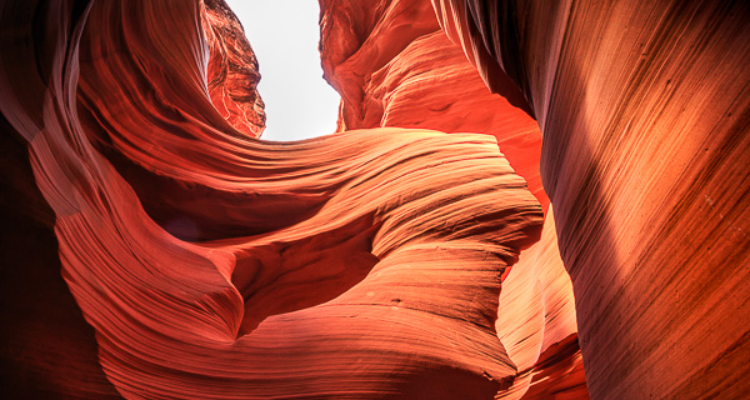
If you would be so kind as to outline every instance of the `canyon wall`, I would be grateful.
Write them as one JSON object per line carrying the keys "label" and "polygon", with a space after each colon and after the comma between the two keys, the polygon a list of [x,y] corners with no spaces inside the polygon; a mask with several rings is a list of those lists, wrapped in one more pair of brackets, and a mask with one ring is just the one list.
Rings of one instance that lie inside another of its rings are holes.
{"label": "canyon wall", "polygon": [[258,63],[237,19],[221,0],[27,1],[0,2],[0,109],[3,132],[0,252],[3,261],[1,374],[3,397],[18,399],[234,399],[238,398],[383,399],[586,399],[595,399],[742,398],[749,389],[745,376],[750,355],[748,316],[750,131],[748,105],[750,10],[743,2],[562,2],[455,0],[320,0],[321,54],[325,77],[342,96],[337,134],[288,144],[260,140],[266,119],[258,90]]}
{"label": "canyon wall", "polygon": [[750,252],[750,85],[750,7],[747,2],[659,1],[651,2],[434,0],[435,9],[442,26],[476,66],[491,89],[502,94],[507,90],[501,83],[510,79],[523,93],[543,133],[541,172],[545,189],[554,207],[561,255],[572,278],[587,380],[592,397],[599,399],[690,398],[745,398],[750,390],[749,372],[750,346],[749,304]]}
{"label": "canyon wall", "polygon": [[[450,133],[475,132],[495,136],[499,148],[519,175],[525,178],[546,213],[550,206],[539,175],[541,135],[537,122],[529,115],[528,107],[517,108],[505,97],[491,94],[475,67],[467,60],[460,46],[453,44],[437,23],[430,1],[383,1],[321,0],[321,52],[325,77],[342,95],[339,125],[343,135],[347,130],[390,126],[434,129]],[[504,278],[496,328],[519,372],[515,386],[497,398],[587,398],[581,355],[577,342],[574,302],[570,281],[557,251],[557,239],[552,218],[548,215],[544,233],[539,243],[522,253],[518,264]],[[513,101],[523,100],[519,90]]]}
{"label": "canyon wall", "polygon": [[[269,143],[258,140],[263,124],[262,102],[255,89],[258,77],[255,59],[235,19],[221,2],[127,1],[109,2],[10,2],[2,5],[4,51],[0,59],[1,111],[8,145],[5,207],[3,258],[12,264],[7,296],[10,307],[2,313],[9,347],[3,352],[3,373],[14,381],[3,389],[13,398],[483,398],[523,394],[539,380],[564,385],[569,375],[581,386],[580,354],[577,350],[570,284],[557,260],[538,273],[533,263],[511,270],[520,257],[542,259],[550,246],[533,245],[543,236],[554,243],[554,231],[543,226],[545,196],[536,183],[533,194],[499,150],[494,136],[469,133],[444,134],[416,124],[405,129],[395,124],[350,128],[338,135],[294,143]],[[520,116],[508,141],[522,148],[540,143],[530,118]],[[428,2],[421,7],[437,34],[438,28]],[[521,299],[524,280],[537,287],[530,297]],[[538,331],[549,324],[551,334]]]}

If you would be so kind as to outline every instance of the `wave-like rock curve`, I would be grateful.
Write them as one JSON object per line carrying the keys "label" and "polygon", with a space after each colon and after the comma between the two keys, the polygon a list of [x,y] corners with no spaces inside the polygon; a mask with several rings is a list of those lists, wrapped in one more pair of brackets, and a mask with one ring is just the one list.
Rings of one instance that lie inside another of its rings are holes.
{"label": "wave-like rock curve", "polygon": [[[91,373],[55,387],[47,382],[54,369],[45,371],[43,392],[76,398],[232,398],[490,398],[512,387],[519,371],[497,328],[502,274],[519,259],[519,252],[540,239],[543,214],[538,201],[499,151],[494,136],[442,133],[424,129],[374,128],[289,144],[268,143],[254,139],[262,128],[261,101],[252,87],[236,87],[233,78],[257,82],[251,50],[237,35],[239,27],[221,3],[138,2],[104,2],[14,3],[1,9],[10,45],[2,56],[0,109],[15,135],[28,145],[28,165],[22,172],[37,182],[28,195],[54,215],[54,245],[39,251],[58,254],[62,276],[96,339],[96,357],[108,384],[89,358],[79,361]],[[74,321],[63,324],[70,335],[82,325]],[[33,48],[26,46],[26,37],[34,37]],[[9,182],[14,189],[24,182]]]}

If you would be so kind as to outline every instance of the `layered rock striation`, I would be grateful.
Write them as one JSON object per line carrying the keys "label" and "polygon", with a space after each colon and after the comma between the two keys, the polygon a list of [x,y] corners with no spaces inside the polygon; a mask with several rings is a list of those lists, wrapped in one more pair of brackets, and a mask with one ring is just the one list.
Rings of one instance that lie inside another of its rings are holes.
{"label": "layered rock striation", "polygon": [[4,262],[1,296],[3,397],[38,399],[287,399],[586,399],[595,399],[742,398],[747,391],[748,315],[750,152],[748,79],[750,8],[742,2],[562,2],[467,0],[321,0],[321,56],[326,79],[343,95],[336,135],[286,144],[260,140],[265,121],[256,59],[237,19],[221,0],[0,2],[0,125],[3,129],[0,255]]}
{"label": "layered rock striation", "polygon": [[[289,144],[268,143],[254,139],[262,128],[261,102],[252,84],[258,80],[250,48],[240,37],[237,22],[222,4],[164,1],[144,2],[104,2],[14,3],[1,8],[9,46],[2,56],[2,110],[16,156],[6,158],[24,179],[8,179],[7,185],[44,212],[37,230],[47,235],[33,269],[18,271],[18,280],[43,271],[43,280],[61,288],[60,271],[71,296],[56,294],[65,303],[36,307],[32,319],[47,320],[71,340],[52,350],[43,348],[48,337],[43,328],[29,337],[23,352],[3,354],[5,370],[10,376],[33,377],[42,383],[31,389],[20,378],[10,389],[15,397],[118,398],[490,398],[515,387],[519,368],[497,327],[502,276],[542,234],[543,212],[538,201],[498,150],[494,137],[476,134],[448,135],[431,130],[381,127]],[[42,359],[72,353],[82,374],[66,378]],[[33,305],[41,302],[34,286],[18,299]],[[31,223],[27,215],[5,229],[23,229]],[[73,318],[56,322],[50,313],[62,309]],[[28,211],[21,198],[10,199],[9,208]],[[24,309],[16,308],[6,315],[17,323]]]}
{"label": "layered rock striation", "polygon": [[745,398],[750,389],[746,376],[750,357],[750,327],[747,323],[750,268],[749,203],[750,183],[750,72],[746,67],[750,61],[750,8],[746,2],[659,1],[650,2],[434,0],[435,9],[442,26],[478,68],[489,87],[500,93],[507,91],[502,83],[509,79],[520,89],[539,122],[544,140],[541,171],[545,189],[554,205],[560,252],[573,282],[587,381],[594,399],[689,398]]}
{"label": "layered rock striation", "polygon": [[[435,129],[450,133],[477,132],[494,136],[499,148],[519,175],[524,177],[547,213],[549,201],[542,187],[539,172],[541,134],[535,120],[529,116],[528,107],[517,108],[505,97],[494,95],[488,90],[476,69],[467,59],[460,46],[453,43],[435,20],[434,10],[428,1],[386,1],[374,2],[340,1],[321,1],[321,53],[326,78],[342,95],[340,130],[345,134],[347,128],[369,128],[390,126]],[[575,311],[571,284],[558,253],[554,222],[549,219],[540,242],[522,254],[516,267],[505,276],[496,325],[496,329],[518,369],[518,377],[513,388],[498,395],[507,398],[587,398],[581,355],[577,345]]]}

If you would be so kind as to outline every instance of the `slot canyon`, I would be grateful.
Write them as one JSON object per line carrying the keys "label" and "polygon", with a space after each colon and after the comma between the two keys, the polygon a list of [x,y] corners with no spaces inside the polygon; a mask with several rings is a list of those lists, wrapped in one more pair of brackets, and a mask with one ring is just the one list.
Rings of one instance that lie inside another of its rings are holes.
{"label": "slot canyon", "polygon": [[739,0],[319,0],[320,56],[325,79],[341,96],[336,133],[288,143],[263,139],[265,116],[257,58],[241,24],[224,0],[1,0],[0,5],[0,120],[2,141],[0,207],[1,306],[0,399],[554,399],[750,399],[750,2]]}

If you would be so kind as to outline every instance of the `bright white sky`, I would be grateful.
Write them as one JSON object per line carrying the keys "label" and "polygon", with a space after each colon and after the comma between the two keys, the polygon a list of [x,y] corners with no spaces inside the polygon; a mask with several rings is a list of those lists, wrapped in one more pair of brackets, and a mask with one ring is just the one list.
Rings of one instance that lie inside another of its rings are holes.
{"label": "bright white sky", "polygon": [[319,5],[317,0],[226,0],[229,6],[241,21],[248,39],[256,54],[260,67],[261,79],[258,89],[266,105],[267,127],[262,136],[264,140],[285,141],[297,140],[329,134],[335,132],[340,96],[322,77],[318,47],[319,37]]}

